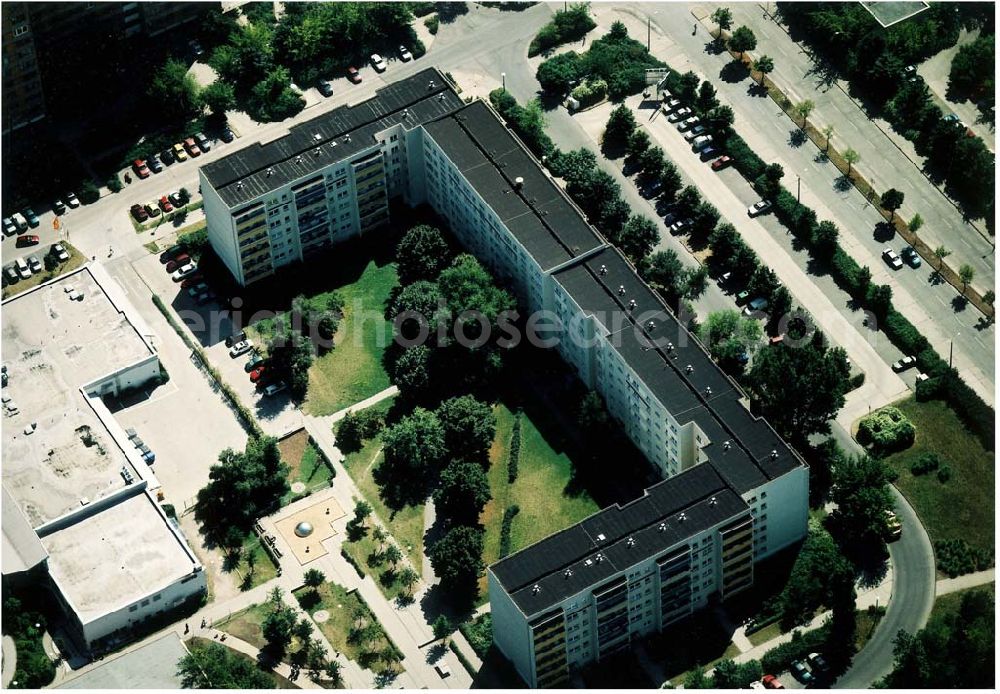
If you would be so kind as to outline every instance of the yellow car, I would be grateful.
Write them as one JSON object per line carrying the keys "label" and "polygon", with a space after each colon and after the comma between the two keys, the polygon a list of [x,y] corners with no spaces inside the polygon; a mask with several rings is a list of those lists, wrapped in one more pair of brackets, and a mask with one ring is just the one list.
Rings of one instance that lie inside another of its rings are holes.
{"label": "yellow car", "polygon": [[188,155],[184,147],[181,143],[176,143],[173,147],[173,152],[175,157],[177,161],[185,161],[188,159]]}

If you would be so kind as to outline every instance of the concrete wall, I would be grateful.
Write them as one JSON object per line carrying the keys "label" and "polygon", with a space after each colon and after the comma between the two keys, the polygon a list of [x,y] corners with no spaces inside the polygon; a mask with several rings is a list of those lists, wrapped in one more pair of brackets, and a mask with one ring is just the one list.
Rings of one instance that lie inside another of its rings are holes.
{"label": "concrete wall", "polygon": [[536,686],[533,669],[532,646],[531,634],[526,618],[500,584],[492,572],[488,570],[487,573],[494,642],[498,648],[511,662],[524,680],[532,687]]}
{"label": "concrete wall", "polygon": [[213,249],[239,283],[243,284],[243,274],[240,266],[239,249],[237,244],[233,219],[228,207],[208,181],[203,172],[199,168],[199,178],[203,199],[203,207],[207,224],[208,236]]}
{"label": "concrete wall", "polygon": [[[745,500],[756,497],[751,506],[757,509],[755,513],[757,528],[766,523],[766,543],[754,560],[763,559],[803,539],[807,533],[809,484],[809,471],[806,466],[802,466],[744,495]],[[755,552],[756,554],[759,534],[755,532]]]}
{"label": "concrete wall", "polygon": [[139,387],[160,375],[160,363],[157,355],[153,354],[141,360],[112,373],[106,375],[84,386],[83,389],[88,397],[98,397],[110,395],[115,396],[127,389]]}

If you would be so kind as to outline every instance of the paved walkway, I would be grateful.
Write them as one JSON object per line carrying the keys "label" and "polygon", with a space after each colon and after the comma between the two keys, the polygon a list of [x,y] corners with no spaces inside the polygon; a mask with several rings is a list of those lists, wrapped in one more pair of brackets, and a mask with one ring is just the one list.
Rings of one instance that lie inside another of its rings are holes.
{"label": "paved walkway", "polygon": [[10,683],[13,679],[16,670],[17,660],[16,646],[12,637],[8,635],[4,635],[2,639],[2,685],[4,689],[8,688]]}
{"label": "paved walkway", "polygon": [[940,596],[954,592],[995,582],[995,569],[993,568],[987,570],[960,576],[955,578],[942,579],[936,582],[936,596]]}

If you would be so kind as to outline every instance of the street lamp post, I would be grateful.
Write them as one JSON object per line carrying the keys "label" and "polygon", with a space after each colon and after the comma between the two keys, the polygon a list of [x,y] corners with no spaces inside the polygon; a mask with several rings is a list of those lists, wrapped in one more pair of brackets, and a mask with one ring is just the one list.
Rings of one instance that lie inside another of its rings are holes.
{"label": "street lamp post", "polygon": [[[953,360],[953,350],[954,338],[950,341],[949,354],[949,368],[953,367],[952,366]],[[955,338],[960,337],[961,333],[956,333]]]}
{"label": "street lamp post", "polygon": [[502,88],[504,92],[506,91],[505,82],[506,73],[502,71],[501,75],[502,81]]}
{"label": "street lamp post", "polygon": [[800,202],[801,198],[801,179],[800,175],[797,175],[797,202],[801,203]]}

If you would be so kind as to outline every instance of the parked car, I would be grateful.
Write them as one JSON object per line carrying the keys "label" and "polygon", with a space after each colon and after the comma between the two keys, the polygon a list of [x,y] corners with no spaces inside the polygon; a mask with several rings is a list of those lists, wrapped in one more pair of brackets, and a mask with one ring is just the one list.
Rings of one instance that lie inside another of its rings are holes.
{"label": "parked car", "polygon": [[63,197],[63,199],[67,206],[71,208],[75,208],[80,206],[80,202],[75,193],[71,192],[67,192]]}
{"label": "parked car", "polygon": [[259,365],[250,372],[250,381],[254,383],[259,382],[265,371],[266,366],[262,365]]}
{"label": "parked car", "polygon": [[195,299],[202,294],[207,292],[209,288],[207,284],[203,282],[198,282],[200,283],[194,284],[187,288],[188,293],[191,298]]}
{"label": "parked car", "polygon": [[40,273],[43,269],[43,265],[36,255],[30,255],[32,256],[27,256],[26,260],[32,273]]}
{"label": "parked car", "polygon": [[199,272],[190,275],[181,282],[181,287],[186,289],[195,286],[200,283],[204,281],[203,275]]}
{"label": "parked car", "polygon": [[158,201],[154,200],[149,202],[145,205],[145,209],[150,218],[154,218],[160,216],[161,212],[159,208]]}
{"label": "parked car", "polygon": [[896,253],[890,248],[885,248],[882,253],[882,258],[892,269],[897,270],[903,267],[902,261]]}
{"label": "parked car", "polygon": [[347,76],[350,82],[357,84],[362,82],[362,78],[357,68],[352,66],[347,68]]}
{"label": "parked car", "polygon": [[761,690],[765,689],[765,687],[763,683],[758,681],[754,681],[750,683],[750,689]]}
{"label": "parked car", "polygon": [[193,159],[201,155],[201,151],[198,146],[198,145],[193,137],[188,137],[190,138],[185,139],[183,144],[186,151]]}
{"label": "parked car", "polygon": [[710,144],[700,151],[700,159],[703,161],[707,161],[717,158],[722,151]]}
{"label": "parked car", "polygon": [[235,344],[242,341],[246,341],[247,337],[245,331],[240,331],[240,332],[233,334],[229,336],[225,339],[225,343],[226,347],[231,347]]}
{"label": "parked car", "polygon": [[264,395],[269,397],[281,392],[286,389],[286,384],[283,382],[278,382],[267,386],[264,390]]}
{"label": "parked car", "polygon": [[705,135],[701,135],[691,140],[692,150],[693,152],[700,153],[704,149],[711,146],[712,142],[711,136]]}
{"label": "parked car", "polygon": [[317,89],[323,96],[328,97],[332,97],[334,93],[333,87],[329,81],[324,79],[318,79],[316,85]]}
{"label": "parked car", "polygon": [[681,101],[674,97],[668,97],[663,103],[661,108],[664,112],[669,114],[677,109],[681,106]]}
{"label": "parked car", "polygon": [[37,215],[32,208],[25,208],[23,211],[23,215],[26,220],[28,226],[32,228],[36,228],[40,225],[40,221]]}
{"label": "parked car", "polygon": [[743,290],[738,292],[735,299],[737,306],[741,306],[745,304],[749,299],[749,290]]}
{"label": "parked car", "polygon": [[5,267],[3,273],[3,279],[8,284],[15,284],[21,279],[15,266],[12,264]]}
{"label": "parked car", "polygon": [[655,178],[640,190],[641,194],[647,198],[652,198],[658,195],[662,189],[662,182],[660,178]]}
{"label": "parked car", "polygon": [[672,235],[678,235],[684,233],[687,227],[693,223],[691,219],[686,218],[678,221],[670,225],[670,231]]}
{"label": "parked car", "polygon": [[20,278],[25,280],[31,277],[32,273],[26,261],[22,258],[17,258],[14,263],[14,266]]}
{"label": "parked car", "polygon": [[688,143],[693,142],[697,138],[708,132],[704,125],[698,124],[685,131],[684,138]]}
{"label": "parked car", "polygon": [[173,154],[177,162],[187,161],[188,155],[182,143],[176,143],[173,147]]}
{"label": "parked car", "polygon": [[17,237],[16,242],[16,247],[23,247],[36,245],[40,242],[40,238],[36,235],[22,235]]}
{"label": "parked car", "polygon": [[776,676],[771,674],[765,674],[761,680],[765,687],[769,689],[782,689],[785,687]]}
{"label": "parked car", "polygon": [[245,371],[249,373],[260,365],[265,363],[265,360],[261,357],[259,353],[253,352],[244,367]]}
{"label": "parked car", "polygon": [[165,266],[166,272],[171,273],[183,266],[191,262],[191,258],[186,254],[181,254],[174,259],[169,261]]}
{"label": "parked car", "polygon": [[159,173],[163,171],[163,166],[155,154],[148,156],[146,161],[148,169],[154,173]]}
{"label": "parked car", "polygon": [[747,208],[748,216],[752,218],[764,213],[771,208],[772,204],[769,200],[760,200]]}
{"label": "parked car", "polygon": [[235,358],[250,351],[253,347],[251,343],[247,340],[243,340],[236,343],[229,348],[229,353],[232,358]]}
{"label": "parked car", "polygon": [[174,208],[166,194],[159,199],[158,204],[162,211],[166,213],[172,212]]}
{"label": "parked car", "polygon": [[388,68],[383,58],[378,54],[372,54],[370,58],[371,64],[376,71],[383,72]]}
{"label": "parked car", "polygon": [[920,267],[922,264],[922,260],[916,251],[912,246],[906,245],[901,251],[901,256],[911,267],[916,268]]}
{"label": "parked car", "polygon": [[169,194],[168,199],[174,206],[174,207],[179,208],[187,204],[187,199],[182,197],[180,191],[176,191]]}
{"label": "parked car", "polygon": [[234,135],[230,128],[226,127],[220,132],[220,138],[223,142],[228,143],[232,142],[234,139]]}
{"label": "parked car", "polygon": [[826,672],[829,670],[829,666],[821,654],[814,652],[808,654],[807,659],[814,671],[819,672]]}
{"label": "parked car", "polygon": [[769,303],[767,299],[762,297],[758,297],[753,299],[745,306],[743,311],[744,315],[750,317],[755,313],[765,311],[768,307]]}
{"label": "parked car", "polygon": [[886,510],[888,535],[888,541],[893,541],[899,539],[901,536],[902,527],[900,519],[894,511]]}
{"label": "parked car", "polygon": [[794,660],[790,665],[790,671],[797,680],[806,685],[812,684],[815,678],[804,663],[799,660]]}
{"label": "parked car", "polygon": [[904,357],[896,361],[891,365],[894,372],[902,372],[916,365],[916,358],[913,356],[904,356]]}
{"label": "parked car", "polygon": [[64,203],[59,199],[55,199],[52,204],[51,207],[53,211],[56,215],[60,215],[66,213],[66,207]]}
{"label": "parked car", "polygon": [[195,141],[202,152],[206,152],[210,151],[211,147],[211,141],[201,132],[197,132],[194,136]]}
{"label": "parked car", "polygon": [[691,116],[677,125],[679,131],[683,132],[698,125],[700,123],[700,119],[696,116]]}
{"label": "parked car", "polygon": [[172,272],[171,277],[173,281],[178,282],[195,273],[198,268],[194,263],[189,262]]}
{"label": "parked car", "polygon": [[130,207],[130,212],[133,216],[138,222],[143,222],[147,220],[149,216],[143,205],[135,204]]}
{"label": "parked car", "polygon": [[2,222],[3,224],[3,232],[5,236],[10,236],[16,234],[18,230],[17,226],[11,218],[3,218]]}
{"label": "parked car", "polygon": [[56,257],[59,262],[65,262],[69,260],[70,256],[61,243],[56,243],[51,246],[51,251]]}
{"label": "parked car", "polygon": [[175,155],[173,151],[169,148],[162,151],[159,155],[160,159],[164,165],[169,165],[175,162]]}
{"label": "parked car", "polygon": [[136,159],[133,163],[133,168],[136,174],[140,179],[144,179],[150,177],[150,171],[144,159]]}
{"label": "parked car", "polygon": [[204,51],[199,41],[194,39],[190,40],[188,45],[191,50],[192,54],[197,58],[203,55]]}
{"label": "parked car", "polygon": [[398,50],[399,56],[402,61],[407,62],[413,59],[413,56],[409,49],[401,45]]}
{"label": "parked car", "polygon": [[672,112],[668,117],[668,121],[672,123],[678,123],[689,117],[692,113],[691,109],[687,107],[683,107]]}

